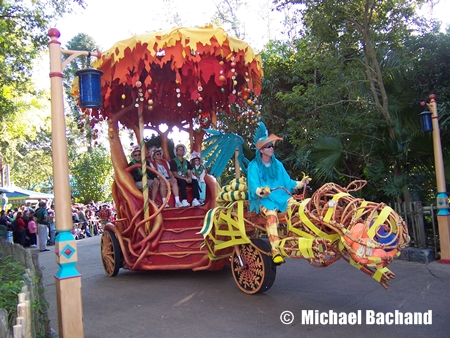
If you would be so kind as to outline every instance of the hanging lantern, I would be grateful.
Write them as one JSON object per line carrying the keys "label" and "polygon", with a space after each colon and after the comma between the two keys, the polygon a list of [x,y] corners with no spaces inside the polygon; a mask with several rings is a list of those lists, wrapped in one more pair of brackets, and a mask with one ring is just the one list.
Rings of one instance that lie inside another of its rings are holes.
{"label": "hanging lantern", "polygon": [[102,71],[92,68],[85,69],[79,70],[76,74],[79,78],[80,103],[80,107],[85,108],[102,108],[101,91],[101,77],[104,73]]}
{"label": "hanging lantern", "polygon": [[429,132],[433,131],[432,120],[431,115],[432,115],[430,111],[426,110],[420,114],[420,115],[422,130],[424,132]]}

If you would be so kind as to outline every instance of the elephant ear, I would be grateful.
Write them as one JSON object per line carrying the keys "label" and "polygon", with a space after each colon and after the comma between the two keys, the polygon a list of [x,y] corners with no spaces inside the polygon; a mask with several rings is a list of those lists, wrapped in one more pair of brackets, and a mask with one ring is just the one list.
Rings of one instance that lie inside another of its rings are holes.
{"label": "elephant ear", "polygon": [[237,134],[231,133],[225,134],[213,129],[204,129],[205,132],[211,135],[202,142],[208,145],[203,152],[203,156],[206,160],[205,164],[208,169],[208,172],[216,177],[220,177],[229,161],[235,153],[236,149],[239,151],[238,160],[241,166],[242,171],[246,174],[246,169],[249,162],[244,156],[242,146],[244,142],[243,138]]}

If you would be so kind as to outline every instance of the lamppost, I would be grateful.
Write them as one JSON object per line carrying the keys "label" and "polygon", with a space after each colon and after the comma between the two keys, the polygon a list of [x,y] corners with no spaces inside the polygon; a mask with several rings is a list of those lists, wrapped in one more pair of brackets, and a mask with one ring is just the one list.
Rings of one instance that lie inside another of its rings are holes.
{"label": "lamppost", "polygon": [[[47,32],[50,39],[49,45],[50,57],[51,103],[52,137],[52,154],[54,185],[55,211],[57,219],[56,226],[58,233],[55,244],[56,261],[60,268],[55,276],[59,333],[59,337],[84,337],[83,324],[81,290],[81,274],[76,270],[77,256],[77,246],[74,237],[71,233],[72,228],[71,197],[69,181],[68,155],[67,146],[66,129],[63,100],[62,71],[72,60],[79,56],[91,56],[91,52],[61,50],[59,41],[60,33],[57,29],[53,28]],[[61,54],[71,55],[62,63]],[[100,84],[100,79],[92,82]],[[96,104],[92,104],[88,107],[94,108]],[[90,84],[84,87],[91,87]],[[100,87],[96,90],[100,92]]]}
{"label": "lamppost", "polygon": [[436,97],[434,94],[429,95],[430,103],[421,102],[421,105],[430,109],[421,113],[421,118],[422,128],[424,132],[428,132],[432,131],[434,156],[437,187],[437,195],[436,199],[438,212],[437,216],[439,232],[441,255],[440,263],[450,264],[450,217],[448,197],[446,190],[446,183],[440,134]]}

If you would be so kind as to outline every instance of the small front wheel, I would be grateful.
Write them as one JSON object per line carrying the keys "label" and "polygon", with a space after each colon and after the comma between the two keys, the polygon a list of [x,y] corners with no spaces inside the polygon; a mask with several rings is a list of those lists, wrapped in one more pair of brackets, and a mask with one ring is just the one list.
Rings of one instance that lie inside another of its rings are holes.
{"label": "small front wheel", "polygon": [[103,265],[105,271],[108,276],[113,277],[117,275],[122,263],[121,255],[121,249],[117,238],[113,231],[109,230],[104,230],[101,239],[101,253]]}
{"label": "small front wheel", "polygon": [[269,243],[261,239],[251,239],[254,245],[246,244],[239,245],[233,252],[232,256],[231,267],[233,277],[237,285],[241,291],[247,294],[254,294],[264,292],[270,289],[275,281],[276,273],[276,266],[272,261],[272,256],[265,253],[271,253],[271,247]]}

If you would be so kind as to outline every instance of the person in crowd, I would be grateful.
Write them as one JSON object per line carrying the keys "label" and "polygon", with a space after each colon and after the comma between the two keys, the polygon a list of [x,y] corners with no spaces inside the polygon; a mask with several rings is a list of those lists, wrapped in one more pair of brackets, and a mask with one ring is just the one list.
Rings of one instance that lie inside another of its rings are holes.
{"label": "person in crowd", "polygon": [[28,215],[29,219],[28,224],[28,229],[30,241],[30,248],[37,248],[37,240],[36,231],[37,229],[36,224],[34,220],[34,212],[31,208]]}
{"label": "person in crowd", "polygon": [[27,201],[25,205],[24,212],[29,212],[27,213],[31,212],[29,211],[33,209],[31,205],[31,202],[29,201]]}
{"label": "person in crowd", "polygon": [[13,226],[13,224],[9,217],[6,214],[5,210],[1,210],[0,215],[0,225],[2,225],[6,226],[8,231],[14,231]]}
{"label": "person in crowd", "polygon": [[[284,259],[278,249],[279,240],[278,231],[278,212],[285,212],[289,204],[297,203],[287,191],[292,192],[300,189],[310,181],[308,177],[303,178],[302,181],[296,181],[291,179],[283,165],[274,155],[274,148],[276,141],[281,141],[281,138],[273,134],[267,137],[267,129],[261,121],[259,127],[255,134],[256,156],[249,164],[247,178],[250,206],[250,211],[259,212],[262,216],[266,218],[266,227],[267,233],[272,249],[272,259],[274,263],[279,264],[284,263]],[[278,189],[283,186],[286,190]]]}
{"label": "person in crowd", "polygon": [[80,225],[81,225],[82,230],[83,230],[87,237],[92,237],[92,235],[90,231],[88,221],[85,214],[84,210],[84,206],[80,206],[76,208]]}
{"label": "person in crowd", "polygon": [[45,201],[40,201],[38,209],[35,212],[34,217],[36,218],[38,226],[37,227],[37,232],[40,252],[51,251],[47,247],[48,233],[49,221],[49,217]]}
{"label": "person in crowd", "polygon": [[72,217],[72,222],[74,223],[78,223],[80,222],[77,211],[76,210],[72,205],[72,211],[71,209]]}
{"label": "person in crowd", "polygon": [[206,194],[206,186],[205,177],[207,172],[206,171],[206,167],[203,165],[200,153],[195,151],[191,154],[192,177],[192,178],[197,180],[198,181],[199,191],[199,201],[201,205],[203,205],[205,200]]}
{"label": "person in crowd", "polygon": [[21,211],[17,212],[16,217],[14,222],[15,234],[15,242],[23,246],[25,246],[25,223],[22,217],[23,215]]}
{"label": "person in crowd", "polygon": [[10,222],[13,222],[14,220],[15,219],[13,210],[9,209],[8,208],[6,215]]}
{"label": "person in crowd", "polygon": [[79,223],[75,223],[74,222],[73,227],[71,232],[74,237],[75,241],[76,240],[84,239],[85,237],[85,236],[81,227]]}
{"label": "person in crowd", "polygon": [[89,204],[88,209],[92,210],[94,213],[95,214],[99,210],[96,204],[92,199]]}
{"label": "person in crowd", "polygon": [[86,210],[85,215],[88,222],[88,226],[93,229],[94,236],[98,235],[98,231],[97,222],[94,209],[92,206],[92,204],[90,204]]}
{"label": "person in crowd", "polygon": [[[162,148],[153,148],[151,151],[151,159],[150,166],[154,169],[160,173],[169,181],[171,189],[175,199],[175,206],[182,206],[179,198],[179,192],[177,182],[170,168],[170,164],[167,160],[163,159],[163,152]],[[159,192],[161,196],[163,204],[165,201],[165,197],[167,193],[166,185],[164,181],[160,180],[157,175],[155,179],[159,180]],[[152,189],[152,200],[155,201],[156,196],[158,192],[156,189]],[[169,204],[166,204],[166,207],[169,207]]]}
{"label": "person in crowd", "polygon": [[192,167],[189,161],[188,161],[183,157],[186,155],[187,151],[186,147],[182,144],[175,145],[175,157],[170,163],[170,169],[176,179],[178,184],[181,202],[181,203],[175,207],[186,207],[190,206],[187,200],[187,192],[186,188],[189,184],[192,188],[192,196],[193,194],[192,206],[200,206],[199,197],[199,193],[198,184],[197,180],[192,180]]}
{"label": "person in crowd", "polygon": [[56,228],[55,215],[54,211],[52,210],[48,212],[49,216],[49,242],[48,240],[49,245],[55,245]]}
{"label": "person in crowd", "polygon": [[[130,172],[137,188],[141,190],[143,189],[142,183],[143,175],[142,171],[142,167],[136,167]],[[133,165],[140,164],[141,162],[141,150],[139,146],[133,146],[131,153],[131,160],[128,165],[129,167]],[[148,188],[153,189],[157,191],[158,189],[159,181],[155,181],[154,178],[157,176],[153,173],[147,170],[147,184]]]}
{"label": "person in crowd", "polygon": [[107,203],[103,203],[105,204],[102,204],[101,208],[98,214],[98,215],[102,229],[103,230],[105,225],[111,221],[112,213]]}

